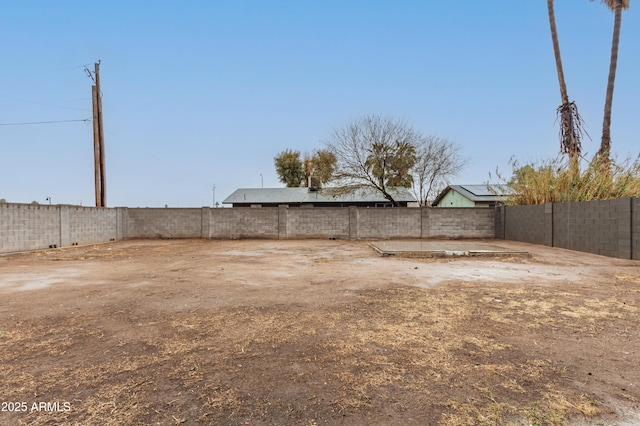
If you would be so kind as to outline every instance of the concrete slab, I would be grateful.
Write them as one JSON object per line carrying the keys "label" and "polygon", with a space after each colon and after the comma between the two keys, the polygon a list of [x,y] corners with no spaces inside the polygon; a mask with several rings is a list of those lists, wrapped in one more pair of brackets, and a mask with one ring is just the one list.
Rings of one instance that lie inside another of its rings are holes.
{"label": "concrete slab", "polygon": [[529,257],[530,255],[527,251],[517,250],[484,241],[452,241],[446,240],[442,241],[438,240],[420,241],[379,241],[368,244],[382,256],[391,256],[412,257],[416,258],[423,257],[477,256],[498,257]]}

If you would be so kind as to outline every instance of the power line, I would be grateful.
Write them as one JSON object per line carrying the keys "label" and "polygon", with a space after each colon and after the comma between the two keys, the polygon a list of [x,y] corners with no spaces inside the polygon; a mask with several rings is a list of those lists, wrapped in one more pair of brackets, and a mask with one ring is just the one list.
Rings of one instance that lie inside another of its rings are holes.
{"label": "power line", "polygon": [[51,124],[58,123],[79,122],[83,122],[87,123],[91,121],[90,119],[77,119],[75,120],[64,120],[50,121],[32,122],[10,123],[0,123],[0,126],[7,126],[28,125],[34,125]]}

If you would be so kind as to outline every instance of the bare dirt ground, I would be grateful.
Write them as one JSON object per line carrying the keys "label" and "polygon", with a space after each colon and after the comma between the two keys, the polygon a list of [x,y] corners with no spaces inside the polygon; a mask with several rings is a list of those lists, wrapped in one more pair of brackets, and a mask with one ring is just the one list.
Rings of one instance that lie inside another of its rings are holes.
{"label": "bare dirt ground", "polygon": [[0,425],[324,425],[455,425],[640,424],[640,263],[545,247],[499,241],[500,245],[531,252],[531,258],[475,258],[415,259],[378,256],[365,242],[323,241],[233,241],[177,240],[169,241],[136,241],[0,256]]}

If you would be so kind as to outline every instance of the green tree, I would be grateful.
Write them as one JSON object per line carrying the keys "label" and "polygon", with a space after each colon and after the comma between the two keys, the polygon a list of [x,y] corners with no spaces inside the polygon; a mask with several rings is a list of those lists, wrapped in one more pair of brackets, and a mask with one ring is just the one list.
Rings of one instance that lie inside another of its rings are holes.
{"label": "green tree", "polygon": [[395,206],[399,205],[394,199],[390,192],[393,187],[411,187],[413,178],[410,172],[416,162],[416,145],[422,136],[404,121],[374,115],[370,115],[351,121],[343,128],[334,130],[327,144],[327,148],[336,158],[335,180],[338,185],[336,191],[344,193],[351,192],[366,188],[372,188],[378,191]]}
{"label": "green tree", "polygon": [[320,185],[324,185],[332,180],[334,176],[336,165],[336,158],[334,154],[327,150],[316,150],[311,158],[313,168],[312,171],[312,177],[316,179]]}
{"label": "green tree", "polygon": [[303,168],[303,164],[300,158],[300,153],[301,152],[287,149],[277,155],[274,159],[275,167],[280,181],[288,187],[300,187],[305,179],[305,173]]}
{"label": "green tree", "polygon": [[629,0],[601,0],[605,4],[614,12],[614,23],[609,72],[604,110],[603,126],[601,143],[598,155],[602,157],[604,162],[607,163],[610,156],[611,144],[611,139],[610,134],[611,124],[612,104],[616,71],[618,59],[618,53],[620,33],[622,10],[629,8]]}
{"label": "green tree", "polygon": [[305,155],[303,162],[303,166],[305,177],[304,186],[310,187],[315,189],[319,189],[325,184],[332,180],[335,169],[336,159],[332,153],[326,150],[317,150],[311,155]]}
{"label": "green tree", "polygon": [[415,146],[405,141],[396,141],[393,143],[373,143],[370,150],[370,153],[365,163],[366,166],[370,168],[371,173],[378,182],[380,187],[410,187],[414,181],[410,171],[416,161]]}

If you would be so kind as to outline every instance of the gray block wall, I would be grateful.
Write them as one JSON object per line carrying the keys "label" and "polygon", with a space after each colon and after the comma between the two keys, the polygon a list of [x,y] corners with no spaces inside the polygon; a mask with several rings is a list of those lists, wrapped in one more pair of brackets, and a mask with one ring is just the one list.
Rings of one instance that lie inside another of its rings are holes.
{"label": "gray block wall", "polygon": [[126,216],[126,238],[200,238],[202,229],[202,208],[128,208]]}
{"label": "gray block wall", "polygon": [[417,208],[357,208],[356,223],[351,225],[356,227],[355,234],[357,239],[416,238],[421,238],[421,228],[422,224],[421,209]]}
{"label": "gray block wall", "polygon": [[422,238],[494,238],[496,233],[495,226],[495,209],[491,208],[423,208],[422,231]]}
{"label": "gray block wall", "polygon": [[100,243],[111,241],[122,238],[118,233],[118,222],[119,214],[118,209],[97,208],[61,205],[39,205],[4,203],[0,205],[0,253],[45,249],[52,247],[65,247],[74,245]]}
{"label": "gray block wall", "polygon": [[640,260],[640,198],[633,198],[631,203],[632,225],[631,231],[632,249],[632,259]]}
{"label": "gray block wall", "polygon": [[505,206],[497,206],[495,209],[494,227],[495,231],[495,239],[505,239]]}
{"label": "gray block wall", "polygon": [[583,202],[555,203],[533,206],[508,206],[503,208],[505,239],[534,243],[626,259],[639,259],[640,210],[639,199],[627,197],[618,199]]}
{"label": "gray block wall", "polygon": [[504,226],[504,239],[514,240],[538,244],[544,244],[547,240],[545,214],[545,205],[539,204],[540,205],[511,206],[505,209]]}
{"label": "gray block wall", "polygon": [[65,247],[77,244],[90,244],[130,238],[202,238],[225,239],[254,238],[277,239],[310,238],[364,239],[407,238],[493,238],[495,231],[494,209],[381,208],[236,208],[232,209],[186,208],[103,208],[68,206],[37,206],[18,204],[0,204],[0,252],[10,252],[48,248],[52,246]]}
{"label": "gray block wall", "polygon": [[279,239],[279,214],[280,208],[238,208],[232,209],[218,208],[216,209],[210,209],[210,227],[209,238],[218,239],[231,239],[252,238]]}
{"label": "gray block wall", "polygon": [[57,206],[2,203],[0,207],[0,252],[7,252],[43,249],[53,245],[60,245],[60,212]]}
{"label": "gray block wall", "polygon": [[631,198],[588,202],[554,203],[553,221],[554,229],[554,246],[608,256],[631,259]]}
{"label": "gray block wall", "polygon": [[285,232],[283,236],[282,228],[280,238],[325,238],[350,239],[350,216],[348,208],[280,208],[281,228],[284,220],[285,226]]}
{"label": "gray block wall", "polygon": [[390,238],[501,238],[559,247],[615,257],[640,260],[640,198],[624,198],[615,200],[574,203],[549,203],[545,205],[471,209],[467,208],[238,208],[232,209],[190,208],[167,209],[157,208],[98,208],[57,205],[53,206],[4,203],[0,205],[0,253],[42,249],[52,246],[64,247],[76,244],[92,244],[127,238],[207,238],[222,239],[255,238],[277,239],[298,238],[377,239]]}
{"label": "gray block wall", "polygon": [[[60,234],[64,237],[61,241],[60,245],[62,246],[91,244],[99,242],[114,241],[118,239],[117,230],[117,212],[115,209],[82,207],[60,206],[61,217],[68,215],[68,231],[62,230]],[[66,223],[62,219],[61,224]]]}

